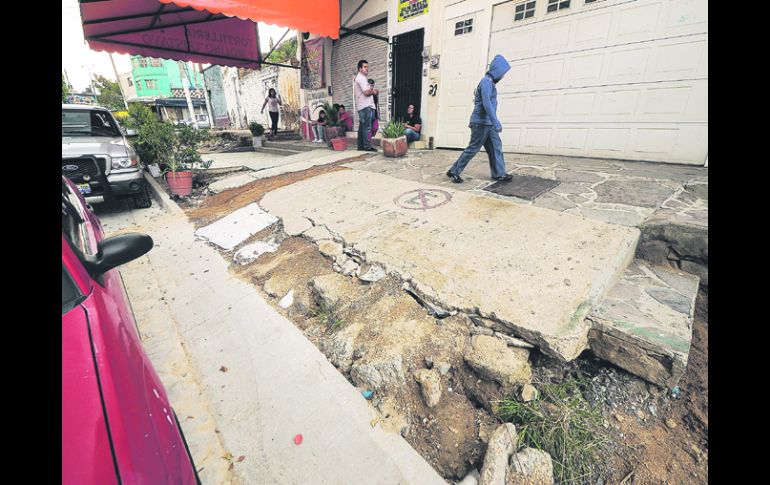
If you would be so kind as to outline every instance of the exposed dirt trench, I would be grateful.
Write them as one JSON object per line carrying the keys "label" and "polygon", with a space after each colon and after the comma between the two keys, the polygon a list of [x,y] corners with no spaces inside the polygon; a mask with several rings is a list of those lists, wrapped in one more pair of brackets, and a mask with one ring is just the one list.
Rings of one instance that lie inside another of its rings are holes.
{"label": "exposed dirt trench", "polygon": [[[360,391],[374,391],[371,403],[380,417],[371,424],[402,435],[443,477],[454,484],[474,468],[481,469],[489,435],[501,422],[494,414],[496,401],[519,390],[482,377],[463,360],[475,327],[469,316],[462,313],[447,315],[420,304],[392,274],[370,283],[355,276],[341,274],[342,269],[319,245],[302,237],[286,237],[279,224],[258,233],[240,246],[269,239],[279,243],[279,248],[247,264],[232,263],[230,270],[256,287],[274,307],[294,323]],[[656,484],[661,483],[706,483],[708,468],[707,294],[699,294],[690,363],[680,386],[682,393],[677,401],[669,393],[593,357],[588,351],[573,363],[561,364],[534,350],[529,354],[535,382],[550,382],[575,377],[590,381],[589,401],[602,408],[608,442],[592,477],[584,483]],[[343,169],[347,161],[262,180],[206,198],[197,207],[187,206],[186,212],[199,228],[249,203],[258,202],[265,193],[308,177]],[[437,403],[430,407],[416,376],[426,370],[438,377],[440,396]],[[285,309],[278,304],[291,291],[293,302]],[[360,276],[370,268],[366,262],[358,260]],[[330,244],[341,244],[331,235]],[[230,261],[234,253],[222,253]]]}

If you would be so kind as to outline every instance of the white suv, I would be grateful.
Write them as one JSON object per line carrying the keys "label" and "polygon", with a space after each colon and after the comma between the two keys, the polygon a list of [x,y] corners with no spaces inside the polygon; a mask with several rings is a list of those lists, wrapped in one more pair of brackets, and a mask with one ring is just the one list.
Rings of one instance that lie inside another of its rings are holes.
{"label": "white suv", "polygon": [[137,208],[150,207],[151,201],[148,188],[142,173],[142,166],[138,156],[125,136],[135,134],[132,129],[126,132],[120,126],[110,111],[102,107],[62,104],[62,174],[74,182],[86,199],[100,196],[107,200],[123,197],[132,197]]}

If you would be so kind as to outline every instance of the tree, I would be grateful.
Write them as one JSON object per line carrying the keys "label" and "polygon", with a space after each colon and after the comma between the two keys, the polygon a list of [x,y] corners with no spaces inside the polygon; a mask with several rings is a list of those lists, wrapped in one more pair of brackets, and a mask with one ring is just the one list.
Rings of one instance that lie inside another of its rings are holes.
{"label": "tree", "polygon": [[97,101],[100,105],[110,109],[116,110],[125,109],[125,107],[120,89],[119,84],[101,75],[97,75],[93,83],[98,93],[97,97]]}
{"label": "tree", "polygon": [[62,103],[66,103],[68,94],[69,94],[69,87],[66,82],[65,79],[64,74],[62,74]]}
{"label": "tree", "polygon": [[296,37],[284,42],[274,49],[270,56],[264,61],[276,63],[284,63],[292,58],[296,58],[297,46],[297,42]]}

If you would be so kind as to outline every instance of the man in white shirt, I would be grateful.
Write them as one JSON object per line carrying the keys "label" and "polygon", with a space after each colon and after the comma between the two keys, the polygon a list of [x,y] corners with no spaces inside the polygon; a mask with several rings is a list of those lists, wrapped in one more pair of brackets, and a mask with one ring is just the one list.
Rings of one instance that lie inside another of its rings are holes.
{"label": "man in white shirt", "polygon": [[372,145],[368,137],[371,127],[375,111],[375,105],[373,96],[379,94],[378,90],[369,86],[368,79],[368,61],[361,59],[358,63],[358,71],[354,83],[354,96],[359,118],[358,137],[358,150],[375,152],[377,151]]}

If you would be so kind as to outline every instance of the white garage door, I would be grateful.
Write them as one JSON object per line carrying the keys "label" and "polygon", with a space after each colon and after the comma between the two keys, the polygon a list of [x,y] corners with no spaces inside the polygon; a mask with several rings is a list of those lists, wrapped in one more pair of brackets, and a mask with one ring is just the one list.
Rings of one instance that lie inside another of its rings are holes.
{"label": "white garage door", "polygon": [[513,67],[498,87],[498,114],[504,128],[501,134],[505,151],[704,164],[708,154],[708,85],[707,0],[571,0],[514,1],[494,6],[487,63],[497,53],[505,56]]}

